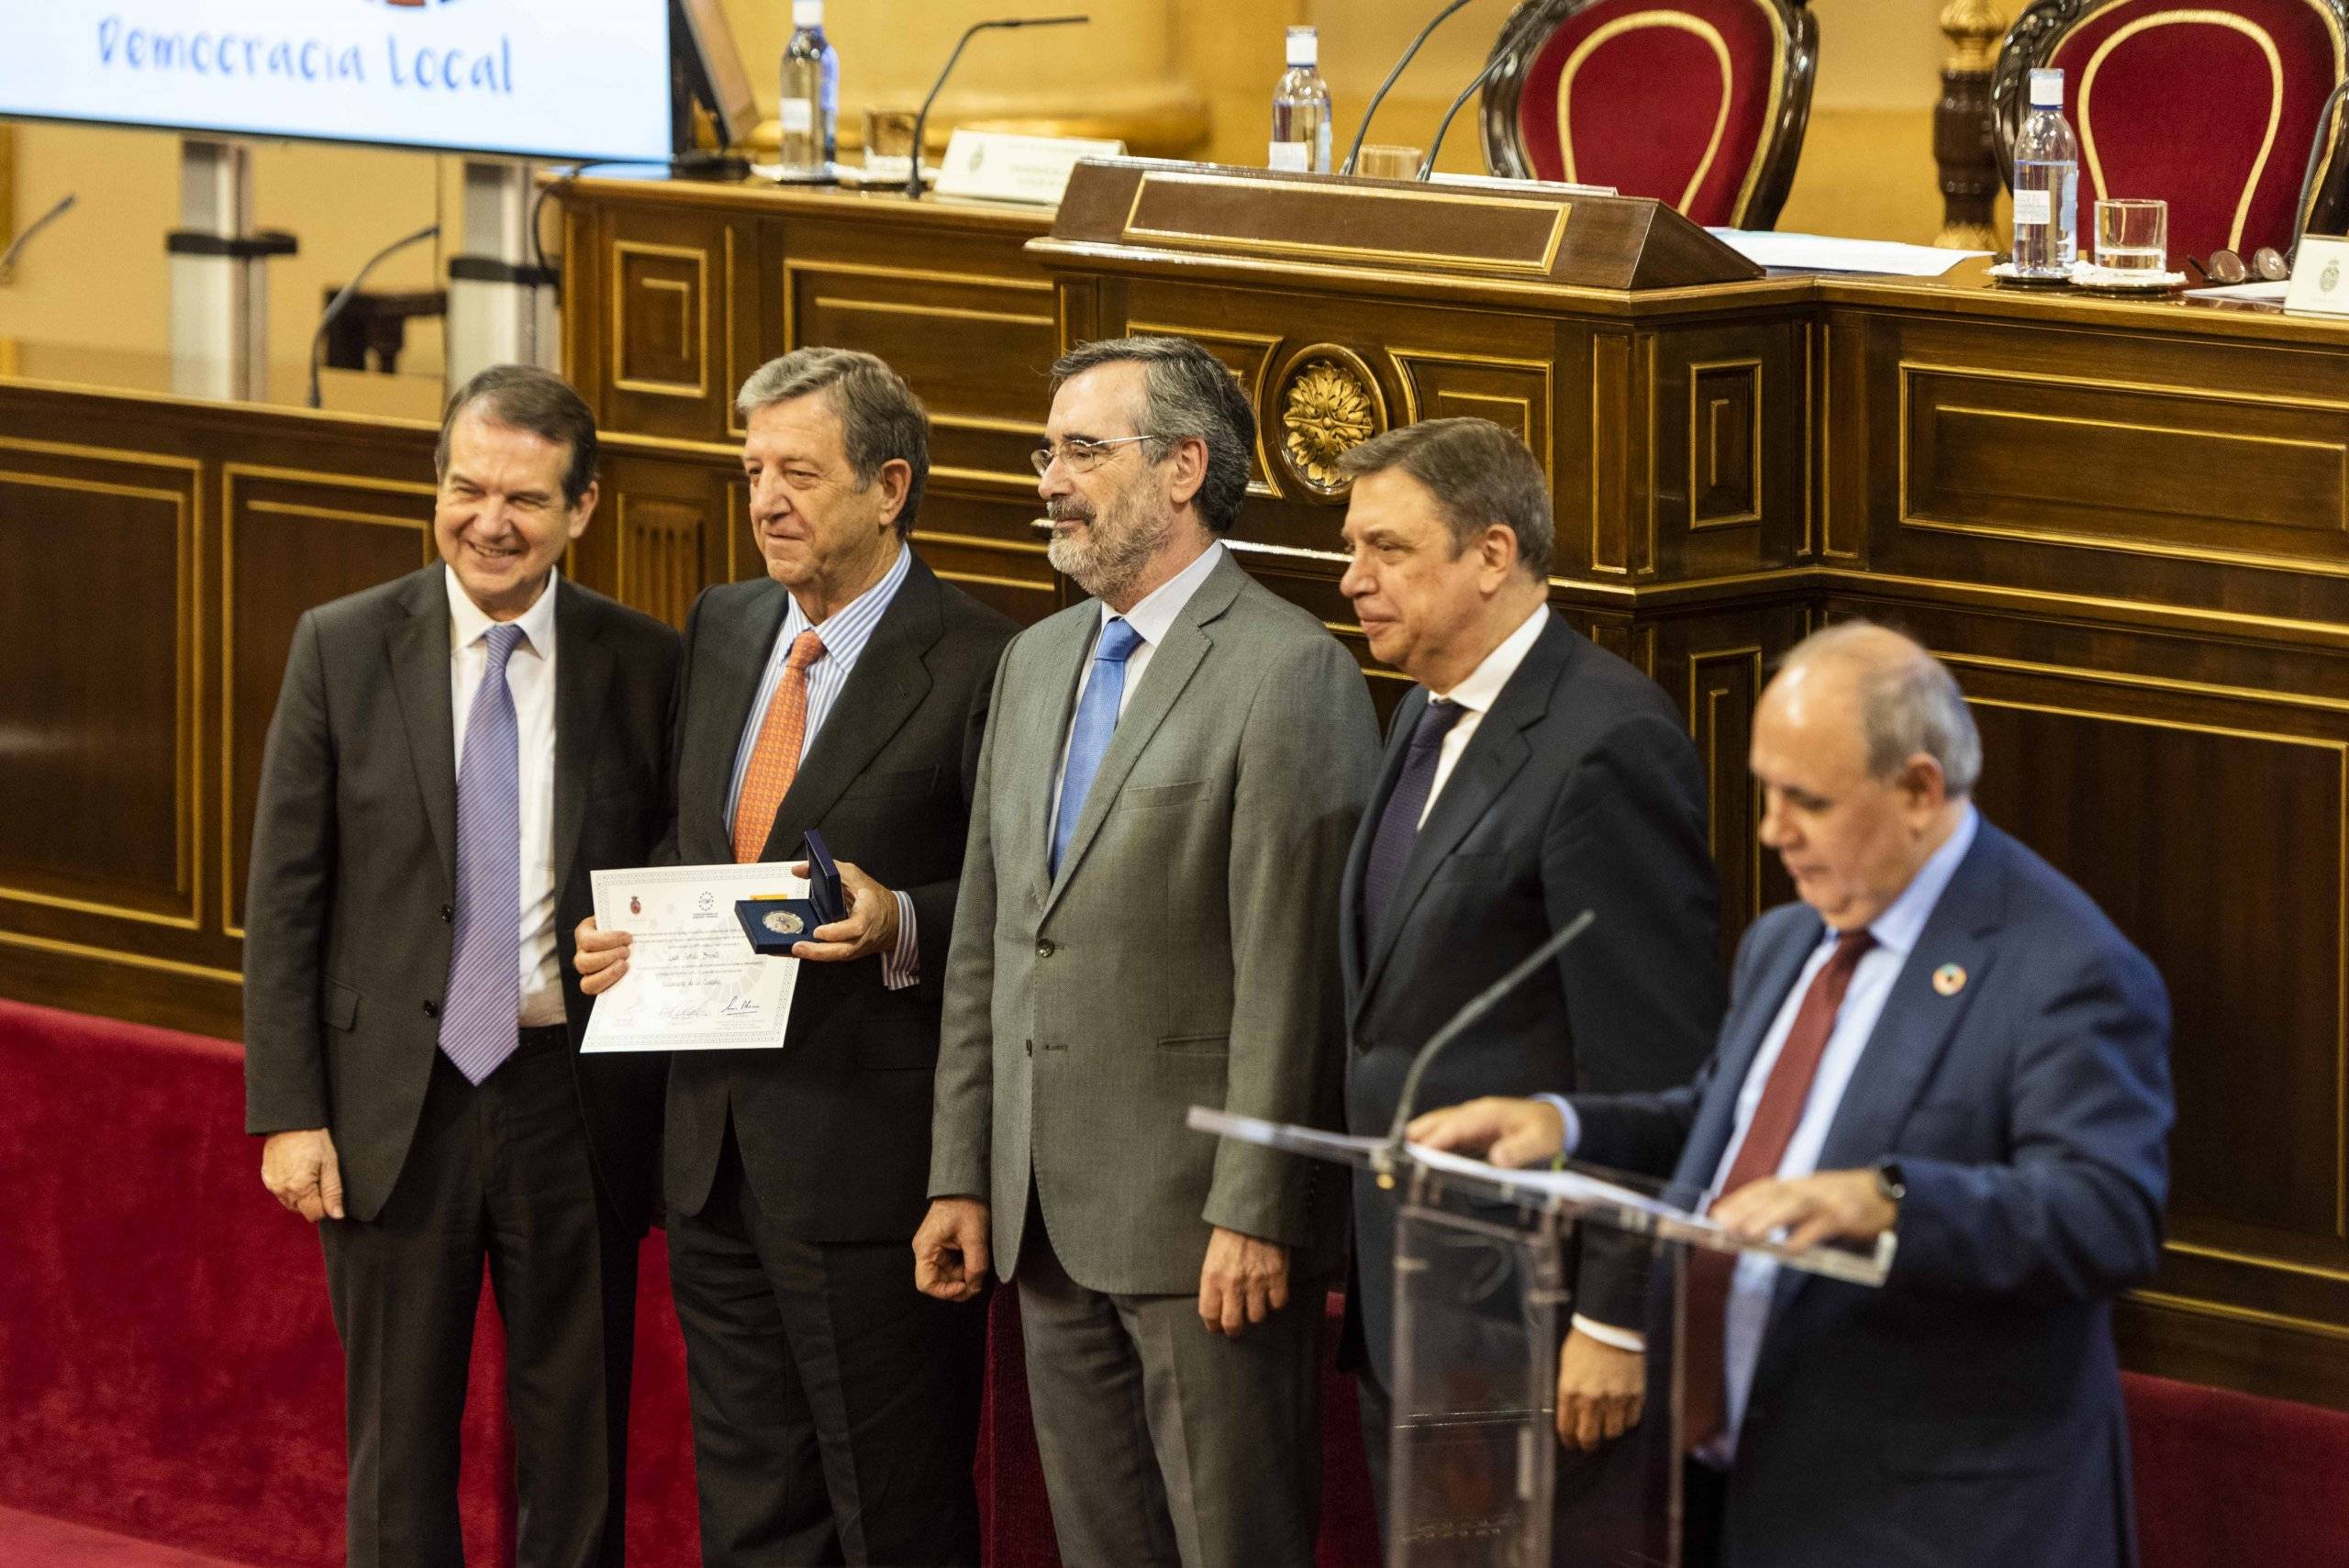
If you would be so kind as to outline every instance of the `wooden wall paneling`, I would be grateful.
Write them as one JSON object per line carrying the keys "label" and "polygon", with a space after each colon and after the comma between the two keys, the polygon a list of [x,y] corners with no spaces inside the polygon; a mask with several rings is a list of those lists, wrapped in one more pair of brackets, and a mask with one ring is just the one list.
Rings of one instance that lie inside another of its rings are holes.
{"label": "wooden wall paneling", "polygon": [[740,325],[741,283],[759,252],[756,225],[695,211],[629,206],[609,207],[599,224],[603,295],[595,329],[604,343],[600,352],[580,361],[601,369],[597,397],[599,424],[612,429],[690,439],[724,440],[731,427],[730,407],[745,346]]}
{"label": "wooden wall paneling", "polygon": [[1809,419],[1803,318],[1792,312],[1730,321],[1677,322],[1656,333],[1645,402],[1652,451],[1652,510],[1658,521],[1655,566],[1660,580],[1674,581],[1782,568],[1796,562],[1804,543]]}
{"label": "wooden wall paneling", "polygon": [[328,471],[232,462],[220,465],[221,529],[222,713],[221,930],[240,940],[252,825],[269,724],[274,712],[295,630],[302,614],[317,606],[404,575],[438,558],[431,528],[434,486],[426,462],[410,480],[380,479]]}
{"label": "wooden wall paneling", "polygon": [[740,514],[732,510],[736,495],[743,494],[737,451],[717,442],[698,447],[630,440],[606,447],[601,513],[574,552],[584,561],[594,560],[596,576],[614,597],[682,629],[694,601],[706,586],[733,577],[747,554],[757,557],[748,531],[747,500]]}
{"label": "wooden wall paneling", "polygon": [[199,850],[205,784],[198,731],[204,658],[200,609],[205,517],[199,464],[186,458],[119,447],[6,437],[0,445],[0,731],[14,739],[0,752],[0,921],[10,930],[58,940],[188,952],[173,936],[199,930],[205,871]]}

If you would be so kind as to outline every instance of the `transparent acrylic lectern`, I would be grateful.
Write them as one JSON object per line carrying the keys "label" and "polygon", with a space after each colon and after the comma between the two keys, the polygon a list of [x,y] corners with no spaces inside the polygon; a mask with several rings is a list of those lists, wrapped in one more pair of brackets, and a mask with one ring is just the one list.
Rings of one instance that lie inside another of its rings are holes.
{"label": "transparent acrylic lectern", "polygon": [[[1767,1259],[1776,1266],[1871,1287],[1881,1284],[1890,1257],[1889,1239],[1872,1255],[1828,1246],[1798,1254],[1776,1245],[1742,1245],[1701,1215],[1701,1194],[1674,1195],[1654,1184],[1586,1169],[1510,1171],[1433,1151],[1193,1108],[1188,1125],[1202,1131],[1370,1170],[1396,1203],[1388,1518],[1381,1523],[1387,1568],[1671,1568],[1678,1560],[1689,1369],[1679,1355],[1687,1260],[1696,1251]],[[1645,1300],[1648,1405],[1632,1431],[1588,1454],[1562,1446],[1557,1428],[1557,1362],[1569,1316],[1569,1257],[1587,1278],[1596,1268]]]}

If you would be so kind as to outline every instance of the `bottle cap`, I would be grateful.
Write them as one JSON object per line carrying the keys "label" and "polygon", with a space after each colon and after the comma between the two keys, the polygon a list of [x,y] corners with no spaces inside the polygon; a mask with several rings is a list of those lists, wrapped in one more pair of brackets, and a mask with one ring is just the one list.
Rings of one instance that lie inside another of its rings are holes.
{"label": "bottle cap", "polygon": [[1318,66],[1318,29],[1311,26],[1287,28],[1286,61],[1290,68],[1311,68]]}
{"label": "bottle cap", "polygon": [[2030,73],[2030,106],[2033,108],[2061,108],[2063,103],[2064,72],[2059,68],[2033,69]]}
{"label": "bottle cap", "polygon": [[823,26],[824,0],[793,0],[791,12],[794,28],[815,28]]}

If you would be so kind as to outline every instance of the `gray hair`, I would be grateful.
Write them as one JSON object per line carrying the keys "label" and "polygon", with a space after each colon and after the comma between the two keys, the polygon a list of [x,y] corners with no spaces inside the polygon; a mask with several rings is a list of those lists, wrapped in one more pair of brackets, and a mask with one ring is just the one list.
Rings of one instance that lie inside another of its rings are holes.
{"label": "gray hair", "polygon": [[451,431],[459,417],[477,407],[485,420],[529,433],[567,449],[569,454],[562,486],[566,506],[576,507],[597,476],[598,439],[593,414],[577,393],[552,372],[526,364],[492,365],[474,375],[452,395],[445,409],[434,457],[435,478],[445,477],[449,465]]}
{"label": "gray hair", "polygon": [[1549,486],[1539,462],[1518,436],[1492,421],[1473,417],[1426,420],[1384,432],[1348,450],[1337,460],[1340,472],[1352,479],[1398,468],[1431,491],[1445,518],[1456,559],[1492,523],[1508,527],[1516,538],[1520,562],[1536,579],[1545,579],[1553,551],[1554,529]]}
{"label": "gray hair", "polygon": [[1890,777],[1920,752],[1939,764],[1950,797],[1969,796],[1979,780],[1983,758],[1979,736],[1959,684],[1948,669],[1912,639],[1868,620],[1841,621],[1807,637],[1786,655],[1783,668],[1825,660],[1846,662],[1855,669],[1868,772],[1878,779]]}
{"label": "gray hair", "polygon": [[760,409],[821,392],[841,424],[845,454],[861,489],[872,485],[887,462],[903,461],[911,471],[906,500],[894,523],[899,539],[910,536],[929,471],[927,410],[907,384],[883,359],[861,351],[826,347],[805,347],[766,362],[748,376],[736,398],[736,410],[745,421]]}
{"label": "gray hair", "polygon": [[1207,472],[1194,502],[1211,532],[1227,533],[1235,526],[1248,486],[1256,431],[1254,413],[1232,372],[1192,339],[1171,336],[1140,336],[1088,342],[1064,354],[1051,367],[1053,390],[1081,373],[1109,363],[1134,362],[1145,366],[1145,396],[1137,433],[1153,438],[1143,444],[1146,460],[1152,463],[1163,462],[1185,438],[1201,438],[1208,450]]}

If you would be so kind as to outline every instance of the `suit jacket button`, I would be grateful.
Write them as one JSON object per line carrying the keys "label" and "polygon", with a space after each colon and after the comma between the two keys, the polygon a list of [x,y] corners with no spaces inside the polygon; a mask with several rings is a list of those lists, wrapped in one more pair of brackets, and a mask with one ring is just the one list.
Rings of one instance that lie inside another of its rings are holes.
{"label": "suit jacket button", "polygon": [[1052,956],[1056,951],[1056,945],[1050,940],[1043,940],[1037,942],[1036,952],[1038,957],[1047,959]]}
{"label": "suit jacket button", "polygon": [[438,1018],[440,1014],[440,1007],[439,1003],[427,999],[422,1005],[422,1010],[428,1018]]}
{"label": "suit jacket button", "polygon": [[453,923],[453,906],[444,905],[440,911],[440,917],[445,923]]}

